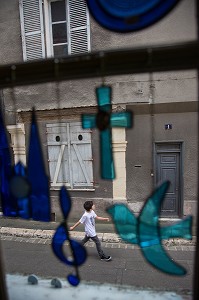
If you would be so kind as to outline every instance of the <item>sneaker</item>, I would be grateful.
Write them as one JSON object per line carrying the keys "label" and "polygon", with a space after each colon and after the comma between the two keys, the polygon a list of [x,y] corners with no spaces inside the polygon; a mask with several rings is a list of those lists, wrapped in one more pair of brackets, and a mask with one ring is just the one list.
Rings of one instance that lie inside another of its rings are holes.
{"label": "sneaker", "polygon": [[111,256],[107,256],[103,255],[101,258],[102,261],[110,261],[111,260]]}

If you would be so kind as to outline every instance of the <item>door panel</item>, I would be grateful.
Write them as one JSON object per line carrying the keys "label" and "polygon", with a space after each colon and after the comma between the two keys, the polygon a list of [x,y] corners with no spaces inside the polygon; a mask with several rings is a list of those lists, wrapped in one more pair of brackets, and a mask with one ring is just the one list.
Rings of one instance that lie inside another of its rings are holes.
{"label": "door panel", "polygon": [[181,176],[180,169],[181,171],[180,159],[181,151],[173,152],[169,151],[168,146],[164,148],[164,145],[161,145],[161,149],[156,149],[156,184],[160,184],[166,180],[170,180],[170,185],[169,189],[166,194],[161,210],[161,216],[166,217],[180,217],[181,213]]}

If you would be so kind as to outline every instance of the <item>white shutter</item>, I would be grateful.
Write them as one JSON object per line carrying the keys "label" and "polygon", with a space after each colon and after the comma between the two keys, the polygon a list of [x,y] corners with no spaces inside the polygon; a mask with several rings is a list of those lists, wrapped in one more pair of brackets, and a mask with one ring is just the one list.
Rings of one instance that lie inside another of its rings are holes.
{"label": "white shutter", "polygon": [[71,123],[70,126],[70,133],[71,155],[71,161],[72,169],[73,183],[74,187],[77,186],[92,186],[93,184],[93,173],[92,162],[91,139],[91,135],[90,130],[83,130],[81,126],[81,124],[75,123]]}
{"label": "white shutter", "polygon": [[69,43],[69,54],[76,54],[85,53],[90,51],[90,28],[89,15],[87,7],[86,2],[85,0],[68,0],[68,11],[69,33],[70,38]]}
{"label": "white shutter", "polygon": [[48,155],[49,166],[51,182],[51,187],[59,187],[64,184],[70,188],[73,189],[87,188],[91,189],[93,185],[93,169],[92,162],[91,139],[91,132],[88,130],[83,130],[80,123],[67,123],[51,124],[47,124],[47,133]]}
{"label": "white shutter", "polygon": [[45,54],[44,31],[43,21],[42,4],[42,0],[19,0],[19,5],[21,25],[22,46],[23,48],[23,56],[24,60],[29,60],[40,59],[45,58]]}

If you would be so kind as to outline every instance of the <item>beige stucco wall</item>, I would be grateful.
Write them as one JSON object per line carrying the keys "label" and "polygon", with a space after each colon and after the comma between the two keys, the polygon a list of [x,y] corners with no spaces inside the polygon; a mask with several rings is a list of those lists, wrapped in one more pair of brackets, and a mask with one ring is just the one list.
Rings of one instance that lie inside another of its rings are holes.
{"label": "beige stucco wall", "polygon": [[[178,43],[195,40],[197,36],[196,23],[196,15],[195,6],[196,0],[182,0],[167,16],[152,26],[143,30],[133,33],[123,34],[111,32],[103,28],[90,16],[91,30],[91,50],[96,51],[112,49],[135,47],[154,45]],[[52,83],[18,88],[15,90],[16,102],[15,107],[20,110],[28,110],[32,108],[33,102],[36,109],[46,110],[51,109],[55,109],[59,106],[64,108],[96,105],[95,88],[103,82],[101,77],[95,79],[81,80],[76,80],[59,83],[59,96],[56,92],[57,89],[56,84]],[[2,64],[17,61],[22,61],[22,51],[18,5],[18,0],[13,0],[12,3],[5,0],[0,0],[0,35],[3,45],[0,52],[0,60]],[[195,98],[196,90],[196,73],[192,71],[185,72],[170,72],[154,75],[156,101],[167,102],[173,101],[173,96],[175,96],[175,101],[189,101],[189,99]],[[122,103],[148,102],[150,93],[149,88],[149,74],[144,74],[140,75],[132,74],[133,75],[118,76],[105,78],[105,83],[111,84],[113,91],[113,104]],[[4,91],[7,110],[12,110],[14,101],[10,95],[9,90]]]}

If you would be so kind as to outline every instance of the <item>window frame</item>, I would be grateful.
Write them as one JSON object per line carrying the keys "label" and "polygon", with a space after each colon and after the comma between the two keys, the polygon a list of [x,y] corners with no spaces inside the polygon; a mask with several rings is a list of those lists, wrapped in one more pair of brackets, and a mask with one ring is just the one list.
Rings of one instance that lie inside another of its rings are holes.
{"label": "window frame", "polygon": [[[45,38],[46,50],[46,54],[47,58],[50,58],[54,57],[53,41],[52,28],[51,6],[52,1],[53,2],[60,1],[62,0],[43,0],[43,10],[45,29]],[[66,23],[67,29],[68,51],[68,55],[71,55],[71,36],[70,27],[69,23],[70,21],[69,4],[67,0],[65,0],[66,10]],[[90,30],[90,26],[89,13],[88,8],[86,8],[87,10],[86,14],[88,27],[88,32],[87,30],[88,35],[87,39],[88,41],[88,52],[92,51],[91,50],[91,45]]]}
{"label": "window frame", "polygon": [[[53,23],[52,20],[51,7],[51,3],[53,2],[57,2],[62,0],[48,0],[49,19],[49,23],[50,23],[49,27],[50,33],[50,40],[51,52],[51,56],[54,57],[54,52],[53,35],[52,27]],[[66,23],[67,39],[67,43],[60,43],[56,45],[67,45],[68,51],[68,55],[69,53],[70,39],[70,35],[68,23],[68,2],[65,0],[66,15],[66,19],[67,20],[58,22],[59,24],[64,23]],[[56,23],[55,21],[54,23]]]}

